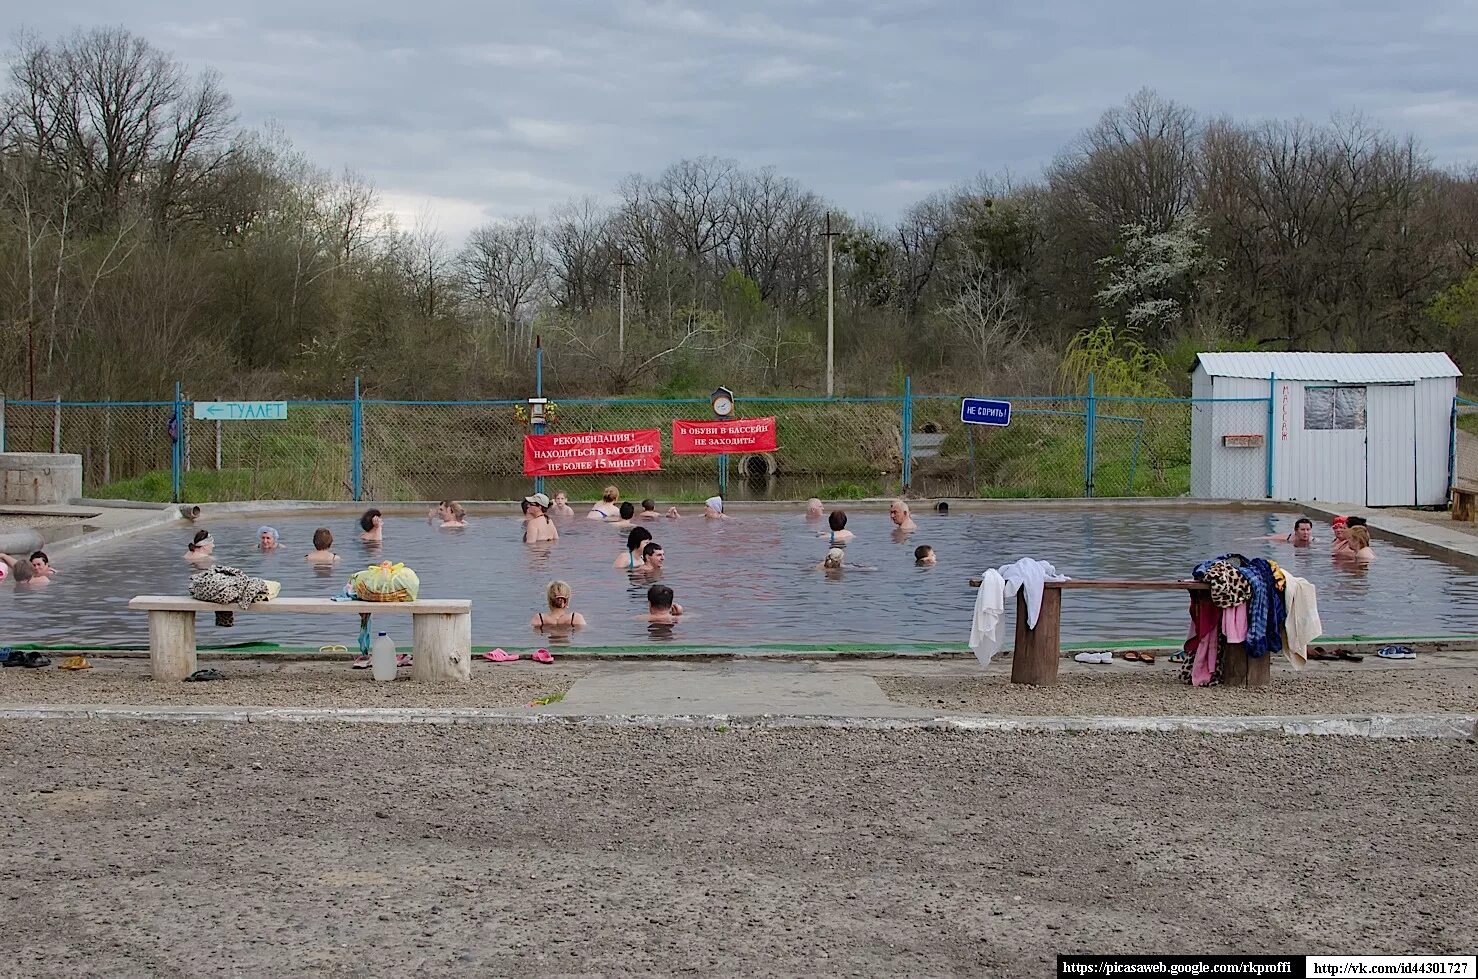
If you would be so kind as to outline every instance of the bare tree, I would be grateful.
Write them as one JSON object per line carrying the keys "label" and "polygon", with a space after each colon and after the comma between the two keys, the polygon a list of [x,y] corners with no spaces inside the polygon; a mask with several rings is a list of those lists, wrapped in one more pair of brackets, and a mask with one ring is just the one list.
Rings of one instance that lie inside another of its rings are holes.
{"label": "bare tree", "polygon": [[958,278],[953,296],[936,310],[975,356],[983,373],[1000,364],[1025,337],[1028,327],[1017,286],[1007,273],[992,268],[980,257],[972,257],[957,267]]}
{"label": "bare tree", "polygon": [[501,328],[505,353],[511,357],[516,340],[525,347],[532,346],[532,313],[536,303],[545,294],[550,268],[545,248],[543,230],[536,216],[529,215],[513,221],[484,225],[473,231],[459,261],[464,280],[473,301],[482,309],[490,311]]}

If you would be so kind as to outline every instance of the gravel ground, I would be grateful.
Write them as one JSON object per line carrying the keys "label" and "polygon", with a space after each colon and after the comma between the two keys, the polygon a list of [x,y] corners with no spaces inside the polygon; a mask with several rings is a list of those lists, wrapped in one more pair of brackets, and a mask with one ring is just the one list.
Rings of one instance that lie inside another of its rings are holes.
{"label": "gravel ground", "polygon": [[1478,942],[1478,850],[1472,829],[1478,786],[1473,744],[1337,739],[1098,737],[801,731],[470,730],[343,726],[0,723],[5,780],[0,817],[10,830],[0,863],[10,927],[0,930],[2,971],[19,976],[671,975],[1051,975],[1057,952],[1330,953],[1470,952]]}
{"label": "gravel ground", "polygon": [[[474,666],[469,684],[442,685],[411,683],[406,669],[395,683],[375,683],[369,670],[351,670],[347,663],[232,661],[201,657],[199,667],[216,669],[228,676],[225,681],[173,684],[155,683],[150,677],[147,659],[90,658],[94,669],[69,673],[55,668],[31,669],[8,668],[0,672],[0,704],[110,704],[155,705],[201,704],[320,707],[520,707],[536,698],[564,694],[576,677],[556,667],[524,663]],[[48,653],[53,663],[60,663],[66,654]]]}
{"label": "gravel ground", "polygon": [[1478,712],[1478,666],[1454,665],[1459,654],[1421,654],[1437,666],[1417,661],[1386,662],[1369,655],[1361,664],[1311,662],[1303,673],[1276,668],[1267,689],[1219,687],[1193,688],[1178,682],[1178,668],[1162,661],[1152,668],[1120,663],[1107,667],[1064,669],[1057,687],[1042,688],[1011,685],[1009,672],[934,676],[878,676],[879,685],[890,698],[904,704],[950,712],[1016,715],[1106,715],[1131,716],[1184,715],[1305,715],[1314,714]]}

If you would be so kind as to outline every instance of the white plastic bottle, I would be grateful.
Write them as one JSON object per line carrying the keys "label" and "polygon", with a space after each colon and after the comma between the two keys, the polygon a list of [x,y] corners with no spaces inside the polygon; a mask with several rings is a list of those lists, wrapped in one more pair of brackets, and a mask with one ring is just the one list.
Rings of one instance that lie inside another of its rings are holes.
{"label": "white plastic bottle", "polygon": [[371,665],[373,678],[379,682],[388,682],[396,679],[397,671],[397,655],[395,645],[386,632],[379,632],[371,647]]}

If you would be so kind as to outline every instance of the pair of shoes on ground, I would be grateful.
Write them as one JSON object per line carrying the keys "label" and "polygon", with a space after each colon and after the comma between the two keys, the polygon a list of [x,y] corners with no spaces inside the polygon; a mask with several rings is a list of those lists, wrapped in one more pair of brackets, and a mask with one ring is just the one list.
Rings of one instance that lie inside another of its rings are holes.
{"label": "pair of shoes on ground", "polygon": [[1076,662],[1088,664],[1108,664],[1112,662],[1112,653],[1108,651],[1085,651],[1076,654],[1073,658]]}
{"label": "pair of shoes on ground", "polygon": [[[481,656],[484,660],[495,663],[505,663],[520,660],[520,655],[509,653],[499,647]],[[553,664],[554,658],[546,648],[540,648],[530,655],[530,659],[535,662],[543,664]]]}
{"label": "pair of shoes on ground", "polygon": [[1377,654],[1380,658],[1389,659],[1414,659],[1418,656],[1410,647],[1402,645],[1389,645],[1381,648]]}
{"label": "pair of shoes on ground", "polygon": [[1142,663],[1146,665],[1153,665],[1156,661],[1156,654],[1149,651],[1138,651],[1130,650],[1125,652],[1120,656],[1125,661]]}
{"label": "pair of shoes on ground", "polygon": [[[371,659],[369,655],[365,654],[361,654],[354,659],[351,665],[353,669],[369,669],[371,666]],[[409,668],[413,666],[413,659],[412,654],[397,654],[396,661],[397,668]]]}
{"label": "pair of shoes on ground", "polygon": [[0,650],[0,664],[6,667],[40,668],[50,665],[50,660],[40,652],[35,650],[14,650],[9,647]]}
{"label": "pair of shoes on ground", "polygon": [[1309,649],[1307,659],[1332,661],[1337,660],[1356,662],[1363,661],[1364,656],[1353,653],[1346,649],[1340,648],[1330,651],[1321,646],[1314,646]]}

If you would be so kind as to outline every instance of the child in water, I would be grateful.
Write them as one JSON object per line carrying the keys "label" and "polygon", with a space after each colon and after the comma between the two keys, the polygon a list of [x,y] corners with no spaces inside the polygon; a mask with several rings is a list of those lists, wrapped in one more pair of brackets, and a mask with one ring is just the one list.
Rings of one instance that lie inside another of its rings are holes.
{"label": "child in water", "polygon": [[928,545],[919,545],[915,551],[915,562],[916,566],[929,566],[937,564],[937,556],[933,548]]}

